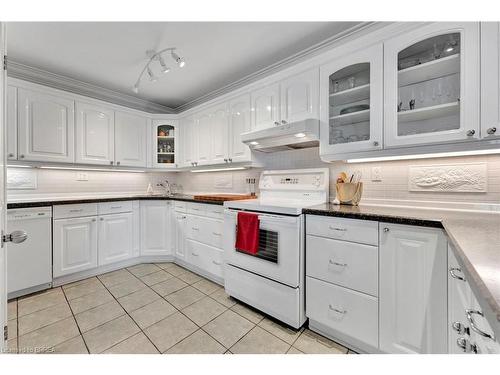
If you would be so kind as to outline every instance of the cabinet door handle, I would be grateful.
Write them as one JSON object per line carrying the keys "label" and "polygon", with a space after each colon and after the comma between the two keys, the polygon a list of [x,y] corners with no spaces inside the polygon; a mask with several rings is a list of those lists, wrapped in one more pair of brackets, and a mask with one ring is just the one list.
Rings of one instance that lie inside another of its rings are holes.
{"label": "cabinet door handle", "polygon": [[279,126],[281,124],[277,121],[275,121],[274,124],[275,126]]}
{"label": "cabinet door handle", "polygon": [[223,263],[219,262],[218,262],[214,260],[212,260],[212,263],[216,265],[220,265]]}
{"label": "cabinet door handle", "polygon": [[103,219],[101,216],[100,221],[104,221],[104,217]]}
{"label": "cabinet door handle", "polygon": [[199,257],[199,254],[192,252],[191,253],[192,255],[197,257],[198,255]]}
{"label": "cabinet door handle", "polygon": [[9,157],[11,158],[15,156],[14,155],[13,153],[9,153],[8,156]]}
{"label": "cabinet door handle", "polygon": [[339,263],[334,261],[330,259],[329,262],[329,264],[341,267],[347,267],[347,263]]}
{"label": "cabinet door handle", "polygon": [[492,127],[487,129],[487,134],[492,135],[496,133],[497,129],[496,127]]}
{"label": "cabinet door handle", "polygon": [[221,233],[213,232],[211,233],[216,236],[221,236]]}
{"label": "cabinet door handle", "polygon": [[383,232],[387,232],[386,233],[390,231],[390,229],[386,227],[384,229],[383,227]]}
{"label": "cabinet door handle", "polygon": [[477,310],[470,309],[466,309],[465,311],[466,313],[467,319],[469,322],[471,329],[480,335],[480,336],[488,338],[494,341],[495,340],[494,336],[487,333],[478,328],[476,324],[473,319],[472,315],[476,314],[477,315],[481,315],[479,316],[484,317],[484,315],[481,311]]}
{"label": "cabinet door handle", "polygon": [[92,222],[96,222],[96,219],[94,218],[93,217]]}
{"label": "cabinet door handle", "polygon": [[468,130],[466,133],[467,136],[470,137],[474,136],[476,132],[475,131],[474,129],[470,129],[472,130]]}
{"label": "cabinet door handle", "polygon": [[373,144],[375,147],[379,146],[379,142],[378,141],[374,141]]}
{"label": "cabinet door handle", "polygon": [[344,309],[342,310],[340,309],[334,308],[330,303],[329,305],[329,309],[336,312],[340,314],[345,314],[348,312]]}
{"label": "cabinet door handle", "polygon": [[343,232],[346,232],[347,230],[346,228],[342,228],[338,227],[329,226],[329,229],[332,230]]}
{"label": "cabinet door handle", "polygon": [[232,162],[232,158],[229,158],[228,161],[231,162]]}
{"label": "cabinet door handle", "polygon": [[282,125],[283,124],[287,124],[287,121],[285,120],[281,120]]}
{"label": "cabinet door handle", "polygon": [[459,335],[463,335],[465,334],[470,335],[470,333],[469,328],[464,326],[465,325],[459,322],[453,322],[452,325],[452,329],[458,333]]}
{"label": "cabinet door handle", "polygon": [[24,156],[26,155],[22,154],[18,156],[22,159],[26,157]]}
{"label": "cabinet door handle", "polygon": [[110,161],[110,165],[113,165],[114,163],[114,161]]}
{"label": "cabinet door handle", "polygon": [[117,161],[116,164],[119,165],[122,163],[119,161]]}
{"label": "cabinet door handle", "polygon": [[121,206],[111,206],[110,209],[120,209],[123,207]]}
{"label": "cabinet door handle", "polygon": [[460,268],[456,267],[451,267],[449,270],[449,274],[454,278],[465,282],[466,280],[465,278],[456,274],[455,271],[462,272]]}
{"label": "cabinet door handle", "polygon": [[192,227],[192,230],[199,231],[199,228],[196,227]]}

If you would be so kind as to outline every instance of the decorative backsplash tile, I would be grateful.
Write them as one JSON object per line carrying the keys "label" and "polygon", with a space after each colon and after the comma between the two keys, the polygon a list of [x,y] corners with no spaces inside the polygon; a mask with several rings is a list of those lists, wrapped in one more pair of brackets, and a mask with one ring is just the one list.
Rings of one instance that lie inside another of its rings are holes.
{"label": "decorative backsplash tile", "polygon": [[424,165],[416,166],[409,166],[409,176],[408,181],[409,187],[409,191],[450,192],[461,192],[468,193],[470,192],[483,193],[487,192],[487,163],[471,163],[469,164]]}
{"label": "decorative backsplash tile", "polygon": [[37,189],[37,171],[32,169],[16,168],[17,169],[9,168],[7,170],[7,189],[12,190],[32,190]]}

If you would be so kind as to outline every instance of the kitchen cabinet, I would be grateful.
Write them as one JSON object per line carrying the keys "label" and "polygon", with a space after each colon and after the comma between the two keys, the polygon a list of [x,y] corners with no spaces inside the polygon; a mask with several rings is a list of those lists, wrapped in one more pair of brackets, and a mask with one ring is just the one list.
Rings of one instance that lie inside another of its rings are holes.
{"label": "kitchen cabinet", "polygon": [[109,165],[114,163],[114,135],[115,131],[114,124],[114,111],[101,105],[90,104],[82,102],[76,102],[76,163],[86,164]]}
{"label": "kitchen cabinet", "polygon": [[500,23],[496,22],[483,22],[481,25],[481,137],[485,139],[494,139],[500,137]]}
{"label": "kitchen cabinet", "polygon": [[321,105],[320,155],[327,154],[329,155],[382,149],[383,145],[382,135],[383,123],[383,47],[380,43],[371,47],[347,55],[324,65],[320,69]]}
{"label": "kitchen cabinet", "polygon": [[224,103],[212,109],[210,115],[211,122],[210,141],[211,148],[210,159],[210,163],[215,164],[220,164],[228,161],[229,157],[229,143],[228,139],[229,133],[228,114],[227,103]]}
{"label": "kitchen cabinet", "polygon": [[153,162],[152,164],[154,168],[171,169],[175,168],[178,164],[178,138],[177,121],[173,120],[152,120],[152,148]]}
{"label": "kitchen cabinet", "polygon": [[115,111],[115,164],[119,166],[140,167],[147,167],[147,143],[146,139],[148,123],[148,118],[127,112]]}
{"label": "kitchen cabinet", "polygon": [[97,229],[97,219],[95,215],[89,217],[69,218],[54,220],[53,225],[53,277],[58,277],[90,269],[97,267],[98,256]]}
{"label": "kitchen cabinet", "polygon": [[117,262],[131,258],[133,255],[133,242],[134,238],[133,233],[133,216],[132,212],[125,212],[99,216],[98,241],[98,246],[99,250],[98,255],[98,262],[99,266]]}
{"label": "kitchen cabinet", "polygon": [[251,113],[252,129],[263,129],[275,126],[280,124],[280,85],[278,83],[261,88],[252,92],[251,95]]}
{"label": "kitchen cabinet", "polygon": [[184,212],[174,211],[173,214],[173,235],[175,239],[173,242],[174,250],[174,254],[176,258],[183,260],[185,259],[185,241],[186,221],[187,217]]}
{"label": "kitchen cabinet", "polygon": [[385,148],[421,145],[440,144],[446,142],[461,142],[478,140],[480,136],[479,121],[479,86],[480,82],[479,23],[465,22],[440,22],[427,25],[391,38],[384,43],[384,99],[385,103],[384,124]]}
{"label": "kitchen cabinet", "polygon": [[140,226],[141,230],[141,255],[146,256],[171,255],[171,232],[170,209],[170,202],[163,200],[157,201],[140,201],[140,212],[141,222]]}
{"label": "kitchen cabinet", "polygon": [[384,223],[380,223],[379,268],[379,349],[384,352],[395,353],[447,353],[447,243],[444,233],[439,229]]}
{"label": "kitchen cabinet", "polygon": [[318,69],[316,68],[293,76],[285,80],[280,83],[281,113],[281,123],[288,123],[300,121],[310,118],[318,118],[319,106],[319,76]]}
{"label": "kitchen cabinet", "polygon": [[65,97],[53,95],[45,92],[18,88],[18,151],[20,160],[70,163],[74,163],[74,101]]}
{"label": "kitchen cabinet", "polygon": [[250,95],[246,94],[234,99],[229,102],[229,160],[232,162],[243,162],[251,160],[251,149],[241,141],[241,134],[251,130],[251,121],[250,110],[251,106],[250,101]]}
{"label": "kitchen cabinet", "polygon": [[210,163],[211,150],[211,129],[212,115],[210,111],[205,111],[196,117],[195,132],[197,133],[196,140],[196,159],[194,160],[195,166],[206,165]]}
{"label": "kitchen cabinet", "polygon": [[197,160],[197,143],[198,135],[196,129],[196,123],[194,117],[187,117],[180,120],[181,144],[182,144],[181,157],[181,165],[184,167],[192,167],[194,162]]}
{"label": "kitchen cabinet", "polygon": [[7,88],[6,109],[6,118],[7,124],[6,128],[7,148],[7,156],[8,160],[16,160],[18,156],[17,147],[17,120],[18,116],[17,109],[17,88],[9,85]]}

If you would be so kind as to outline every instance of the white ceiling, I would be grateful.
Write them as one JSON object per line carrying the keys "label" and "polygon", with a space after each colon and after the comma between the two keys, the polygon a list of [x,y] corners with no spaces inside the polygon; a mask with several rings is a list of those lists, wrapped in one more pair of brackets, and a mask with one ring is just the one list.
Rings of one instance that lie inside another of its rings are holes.
{"label": "white ceiling", "polygon": [[[15,22],[7,23],[8,53],[9,59],[31,66],[114,90],[167,106],[175,108],[240,79],[337,34],[357,24],[356,22],[165,22]],[[146,50],[177,47],[179,55],[183,56],[187,63],[183,69],[178,68],[169,57],[166,61],[172,68],[171,73],[161,76],[157,65],[156,73],[160,78],[155,84],[144,78],[138,95],[130,91],[146,61]]]}

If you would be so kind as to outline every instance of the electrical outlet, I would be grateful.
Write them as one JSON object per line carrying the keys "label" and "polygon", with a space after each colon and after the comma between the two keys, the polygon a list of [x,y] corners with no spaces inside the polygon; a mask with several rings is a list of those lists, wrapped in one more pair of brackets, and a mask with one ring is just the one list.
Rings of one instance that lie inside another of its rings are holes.
{"label": "electrical outlet", "polygon": [[84,172],[77,172],[76,177],[76,181],[88,181],[88,173]]}
{"label": "electrical outlet", "polygon": [[376,166],[371,168],[371,181],[375,182],[379,182],[382,181],[382,171],[380,166]]}

